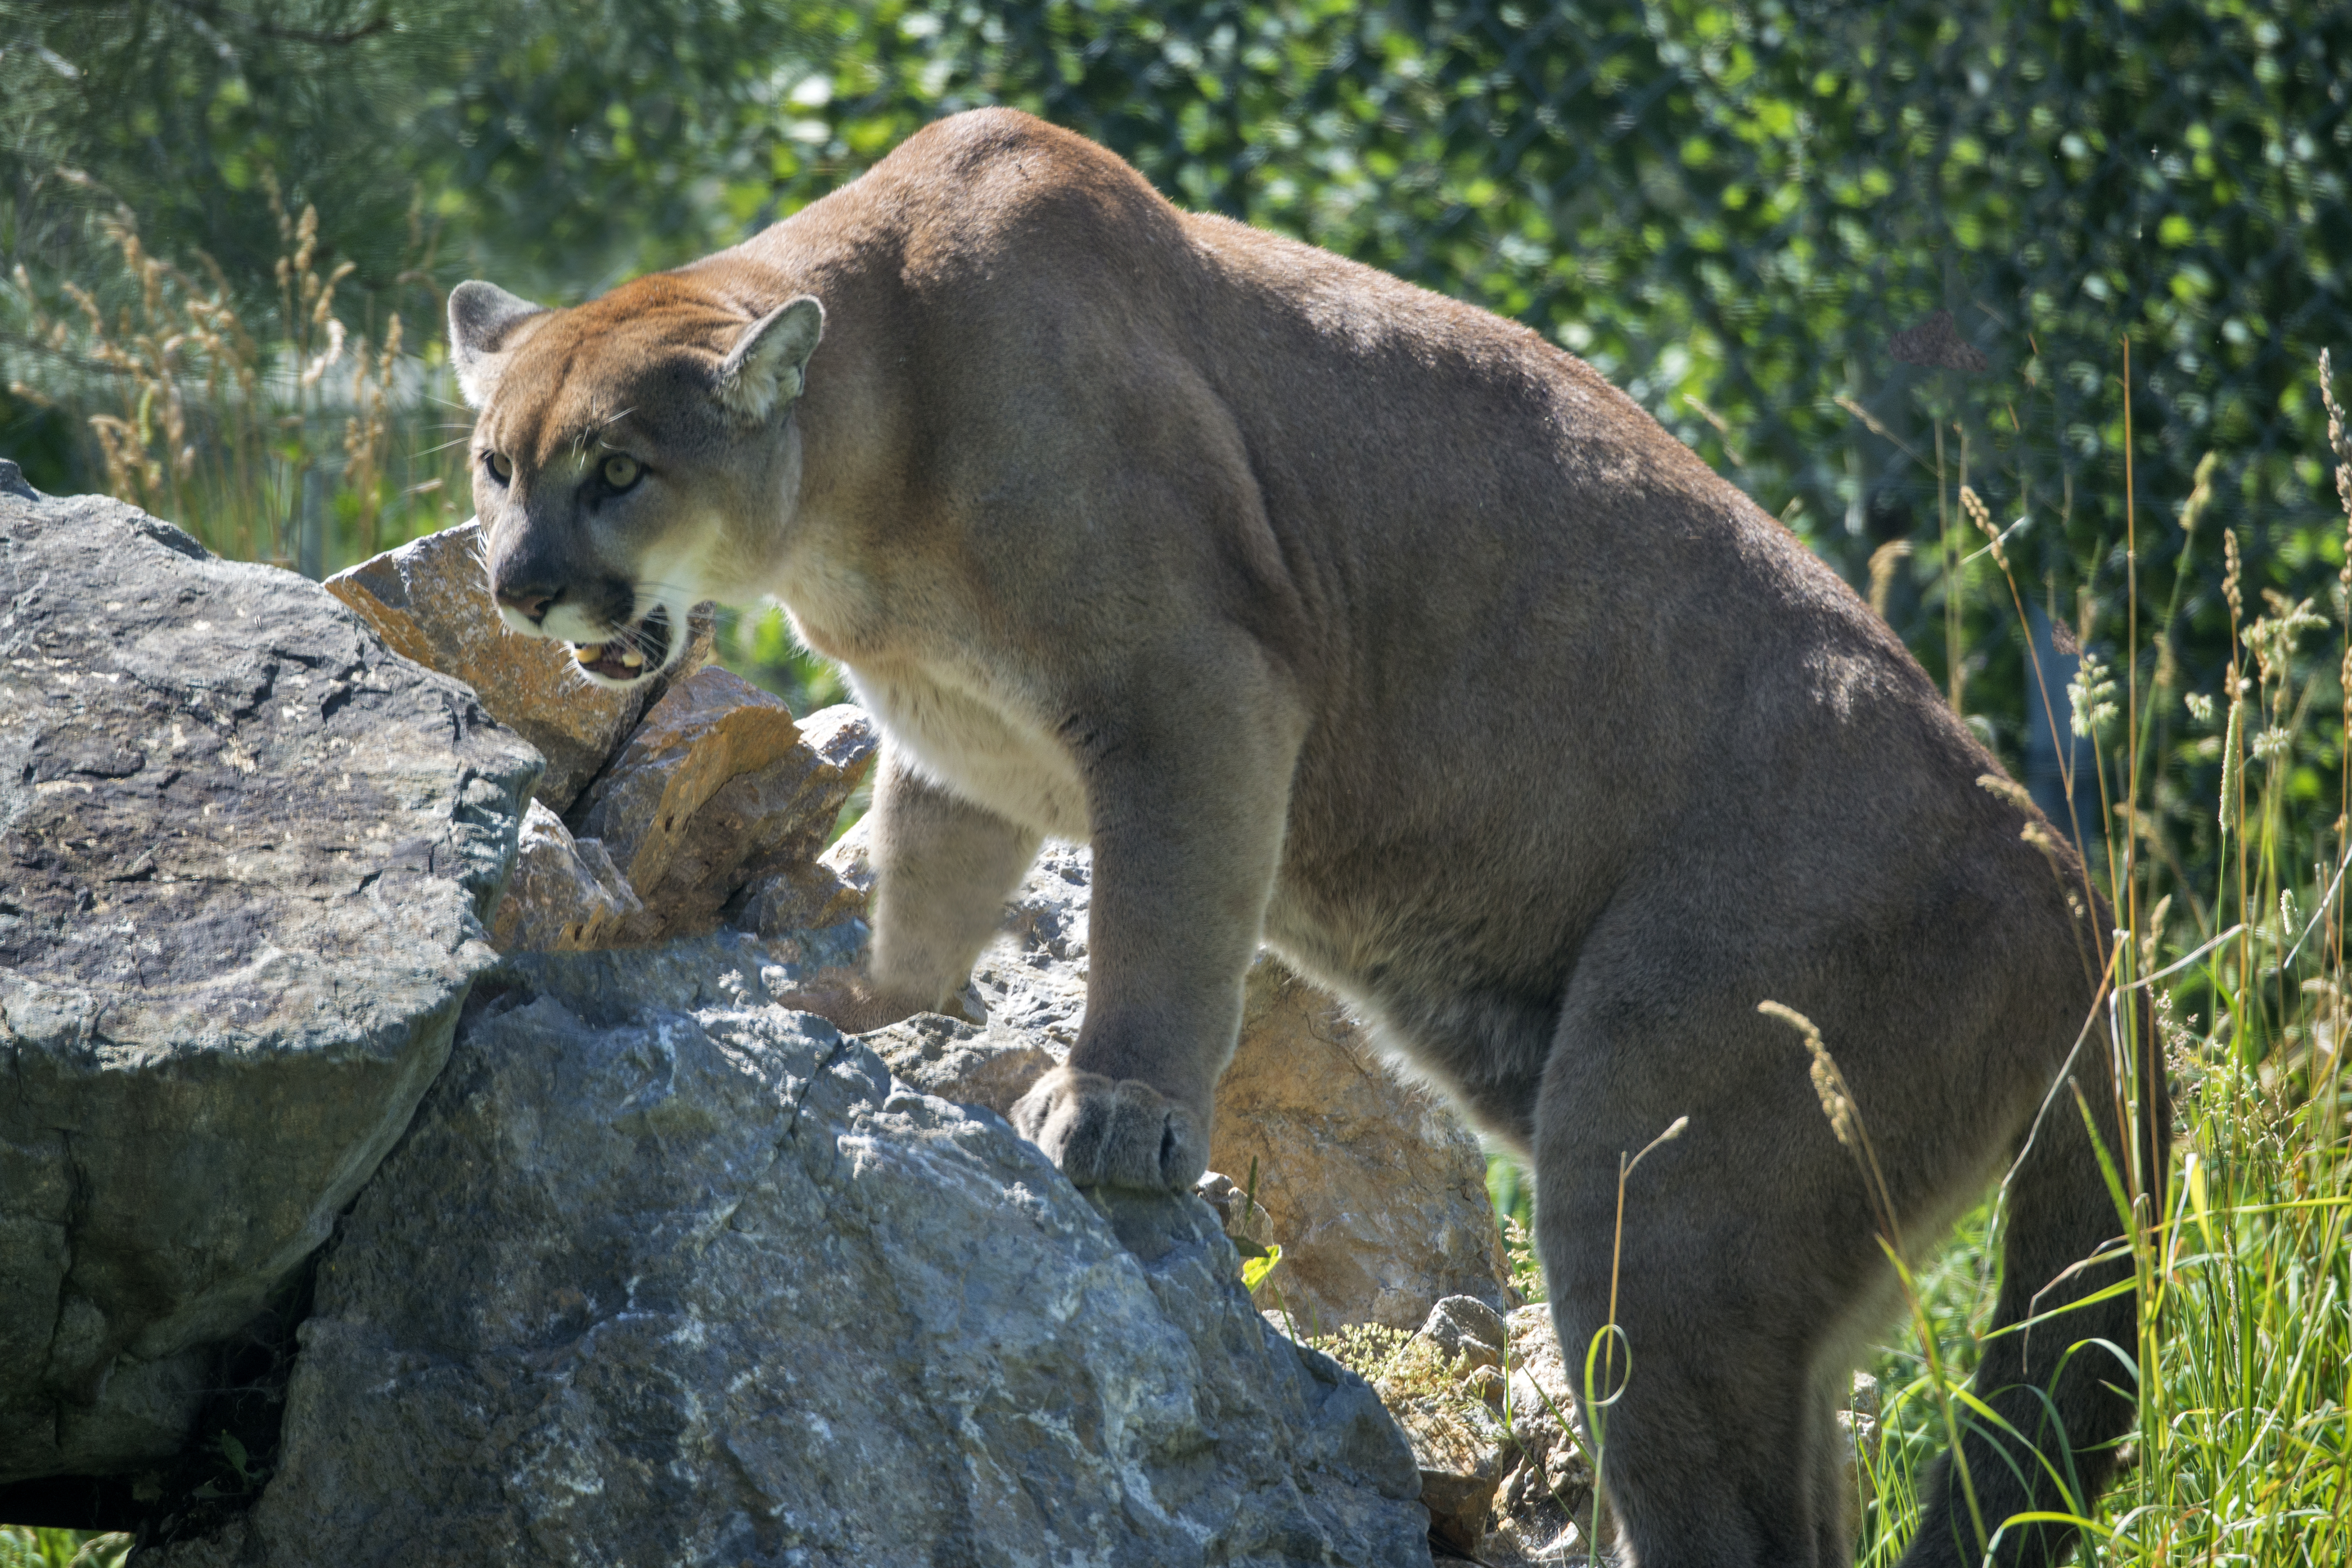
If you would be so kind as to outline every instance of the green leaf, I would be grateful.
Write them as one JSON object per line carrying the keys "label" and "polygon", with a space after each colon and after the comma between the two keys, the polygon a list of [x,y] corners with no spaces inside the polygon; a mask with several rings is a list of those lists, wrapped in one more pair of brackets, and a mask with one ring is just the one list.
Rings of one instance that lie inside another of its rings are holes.
{"label": "green leaf", "polygon": [[1245,1287],[1253,1295],[1281,1261],[1282,1250],[1278,1244],[1265,1247],[1263,1256],[1245,1259],[1243,1268],[1243,1280]]}

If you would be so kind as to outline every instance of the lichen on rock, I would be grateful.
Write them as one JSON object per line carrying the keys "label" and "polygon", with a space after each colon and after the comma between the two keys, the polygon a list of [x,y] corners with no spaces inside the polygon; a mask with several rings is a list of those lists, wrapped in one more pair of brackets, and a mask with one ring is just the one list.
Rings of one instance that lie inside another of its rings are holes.
{"label": "lichen on rock", "polygon": [[302,1265],[398,1134],[446,1055],[459,1006],[474,977],[495,963],[482,923],[506,877],[539,759],[457,683],[394,655],[346,606],[291,572],[216,560],[182,531],[112,500],[39,498],[5,464],[0,514],[0,1058],[11,1091],[0,1100],[0,1481],[114,1470],[172,1455],[186,1439],[209,1365],[205,1347],[239,1328]]}
{"label": "lichen on rock", "polygon": [[635,955],[606,952],[519,960],[476,1014],[411,1133],[360,1199],[323,1270],[295,1377],[280,1474],[228,1535],[167,1552],[163,1563],[355,1568],[399,1563],[865,1564],[908,1561],[1133,1564],[1427,1563],[1418,1477],[1404,1442],[1363,1383],[1265,1330],[1237,1281],[1237,1260],[1205,1206],[1190,1198],[1077,1193],[998,1118],[906,1089],[866,1044],[770,1004],[748,979],[731,1005],[712,1007],[634,970],[634,996],[614,983]]}

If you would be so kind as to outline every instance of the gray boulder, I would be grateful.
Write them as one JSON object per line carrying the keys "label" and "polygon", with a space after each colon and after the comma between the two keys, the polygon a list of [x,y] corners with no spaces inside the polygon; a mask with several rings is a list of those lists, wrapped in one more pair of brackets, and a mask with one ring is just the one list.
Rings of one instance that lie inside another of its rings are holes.
{"label": "gray boulder", "polygon": [[247,1322],[316,1247],[398,1134],[446,1058],[461,1002],[475,974],[494,961],[480,921],[507,872],[539,757],[489,721],[467,689],[402,660],[320,586],[279,569],[217,561],[181,531],[113,500],[41,499],[0,462],[0,1073],[10,1088],[0,1099],[0,1481],[121,1471],[180,1448],[202,1392],[208,1345]]}
{"label": "gray boulder", "polygon": [[1266,1330],[1238,1282],[1237,1258],[1206,1206],[1192,1198],[1081,1195],[999,1119],[895,1085],[877,1054],[814,1017],[768,1004],[757,963],[735,965],[715,1006],[703,948],[673,968],[643,951],[531,955],[511,963],[504,993],[478,1005],[409,1134],[362,1194],[323,1265],[293,1377],[278,1475],[227,1532],[158,1554],[172,1568],[360,1568],[392,1563],[837,1565],[1429,1563],[1412,1453],[1365,1384]]}

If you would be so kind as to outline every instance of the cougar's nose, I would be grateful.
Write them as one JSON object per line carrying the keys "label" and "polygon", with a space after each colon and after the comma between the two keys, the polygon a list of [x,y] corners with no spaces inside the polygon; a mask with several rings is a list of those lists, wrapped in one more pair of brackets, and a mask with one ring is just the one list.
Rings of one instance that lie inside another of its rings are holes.
{"label": "cougar's nose", "polygon": [[546,614],[562,597],[562,590],[534,585],[515,587],[501,585],[495,590],[496,600],[504,607],[521,615],[536,626],[541,623]]}

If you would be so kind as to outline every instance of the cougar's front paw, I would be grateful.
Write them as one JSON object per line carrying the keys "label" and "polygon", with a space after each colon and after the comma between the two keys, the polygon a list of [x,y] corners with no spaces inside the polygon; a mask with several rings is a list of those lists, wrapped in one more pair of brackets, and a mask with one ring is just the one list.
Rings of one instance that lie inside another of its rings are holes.
{"label": "cougar's front paw", "polygon": [[1042,1077],[1013,1107],[1010,1120],[1016,1130],[1045,1152],[1075,1185],[1188,1190],[1207,1167],[1207,1129],[1192,1111],[1138,1079],[1117,1080],[1061,1067]]}

